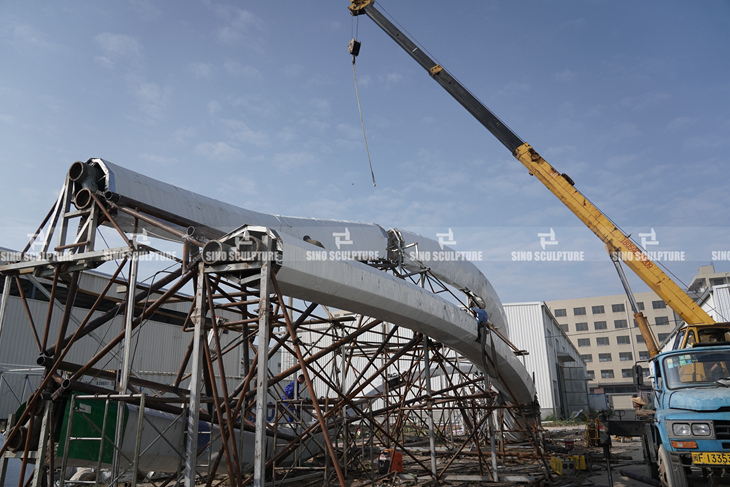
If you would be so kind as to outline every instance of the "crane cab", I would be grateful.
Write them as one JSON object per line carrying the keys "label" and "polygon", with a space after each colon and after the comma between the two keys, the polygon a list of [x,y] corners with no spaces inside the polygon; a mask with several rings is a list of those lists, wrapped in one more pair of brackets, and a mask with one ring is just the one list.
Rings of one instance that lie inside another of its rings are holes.
{"label": "crane cab", "polygon": [[723,344],[730,345],[730,323],[711,323],[709,324],[702,324],[686,325],[677,332],[673,342],[672,349],[679,349],[719,345]]}

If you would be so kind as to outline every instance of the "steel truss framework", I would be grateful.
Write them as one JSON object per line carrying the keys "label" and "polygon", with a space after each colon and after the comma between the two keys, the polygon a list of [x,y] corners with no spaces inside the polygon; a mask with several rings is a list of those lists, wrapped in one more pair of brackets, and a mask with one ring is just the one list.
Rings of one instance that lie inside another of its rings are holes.
{"label": "steel truss framework", "polygon": [[[83,464],[109,473],[104,483],[136,482],[140,473],[156,472],[146,480],[158,486],[195,483],[263,486],[266,481],[345,485],[355,477],[378,477],[377,454],[382,448],[400,450],[410,473],[442,480],[468,452],[478,475],[497,479],[498,456],[506,456],[504,436],[520,434],[530,440],[536,456],[541,452],[532,410],[501,404],[483,374],[448,348],[416,332],[366,316],[336,314],[319,303],[298,301],[282,293],[277,278],[276,235],[266,228],[246,228],[246,234],[268,258],[221,258],[226,237],[208,228],[180,229],[180,223],[168,215],[146,212],[88,190],[74,192],[68,179],[64,190],[17,262],[0,267],[5,286],[0,311],[0,328],[11,288],[15,286],[27,312],[27,322],[11,325],[31,328],[44,375],[41,384],[9,426],[1,460],[3,475],[6,459],[19,456],[33,486],[52,485],[61,467]],[[147,327],[158,326],[153,317],[172,303],[185,303],[187,312],[181,328],[189,339],[173,354],[180,358],[172,381],[150,380],[136,367],[132,343]],[[178,238],[181,258],[139,241],[115,222],[118,214],[155,227]],[[111,275],[82,319],[71,319],[79,293],[82,272],[100,267]],[[32,275],[51,284],[47,314],[40,320],[30,312],[20,279]],[[113,322],[118,324],[95,353],[73,364],[66,358],[83,338]],[[396,265],[381,261],[371,263],[437,292],[450,292],[424,268],[421,273],[407,273]],[[146,256],[160,255],[172,265],[149,285],[144,277]],[[302,398],[282,400],[283,386],[300,373],[307,384]],[[122,246],[99,249],[100,225],[113,228]],[[85,463],[74,457],[74,445],[90,441],[99,454]],[[113,287],[124,285],[127,293],[102,312],[101,304],[110,300]],[[269,368],[275,355],[294,358],[282,369]],[[75,429],[86,423],[94,438],[76,436]],[[92,383],[101,377],[114,382],[114,388],[104,388]],[[240,364],[225,359],[235,351],[244,354]],[[96,422],[84,413],[92,409],[104,411]],[[212,248],[220,251],[211,258],[204,253]],[[173,465],[166,470],[155,468],[156,463]],[[41,248],[31,256],[30,248]]]}

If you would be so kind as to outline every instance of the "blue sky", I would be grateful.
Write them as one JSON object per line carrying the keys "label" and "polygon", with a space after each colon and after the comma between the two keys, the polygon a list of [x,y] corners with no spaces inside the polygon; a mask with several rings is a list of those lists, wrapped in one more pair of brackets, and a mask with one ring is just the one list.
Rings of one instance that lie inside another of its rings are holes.
{"label": "blue sky", "polygon": [[[505,302],[546,300],[622,293],[619,282],[599,240],[586,229],[486,131],[368,18],[351,19],[347,0],[322,2],[230,2],[206,1],[33,2],[5,0],[0,6],[0,129],[2,176],[0,246],[20,248],[51,206],[73,161],[98,157],[194,191],[258,211],[289,215],[364,221],[416,231],[431,237],[452,229],[455,250],[483,252],[478,264]],[[720,0],[620,2],[591,0],[517,1],[389,2],[379,4],[435,58],[557,169],[570,175],[584,194],[632,235],[655,233],[649,251],[683,252],[683,260],[666,262],[667,268],[687,283],[700,265],[712,264],[712,251],[730,252],[730,224],[727,153],[730,148],[730,4]],[[363,47],[356,66],[360,99],[377,186],[373,188],[360,124],[348,42],[355,32]],[[583,252],[580,262],[514,261],[512,252],[542,252],[539,234],[554,233],[545,251]],[[729,260],[716,260],[716,271],[730,271]]]}

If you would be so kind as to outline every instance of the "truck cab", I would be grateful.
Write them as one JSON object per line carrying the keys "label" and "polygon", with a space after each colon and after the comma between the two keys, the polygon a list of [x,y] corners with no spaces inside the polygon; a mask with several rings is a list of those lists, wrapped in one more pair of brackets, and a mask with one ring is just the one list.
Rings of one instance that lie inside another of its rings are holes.
{"label": "truck cab", "polygon": [[693,468],[702,469],[706,475],[715,476],[723,475],[725,469],[730,468],[730,343],[708,341],[700,346],[674,350],[657,355],[651,362],[654,374],[654,416],[653,423],[658,472],[663,485],[667,487],[686,487],[688,483],[687,476]]}

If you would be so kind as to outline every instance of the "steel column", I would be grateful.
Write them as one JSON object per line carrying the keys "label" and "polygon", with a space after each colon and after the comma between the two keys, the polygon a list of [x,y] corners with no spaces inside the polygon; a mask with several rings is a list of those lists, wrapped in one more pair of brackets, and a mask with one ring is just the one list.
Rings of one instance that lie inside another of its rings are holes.
{"label": "steel column", "polygon": [[436,456],[434,432],[434,426],[432,404],[432,393],[429,354],[429,338],[424,336],[424,347],[423,345],[424,359],[425,377],[427,396],[427,412],[429,432],[429,442],[431,458],[431,473],[435,476],[437,472]]}
{"label": "steel column", "polygon": [[10,293],[11,279],[11,275],[6,275],[4,281],[4,285],[2,297],[0,300],[0,343],[2,343],[1,340],[4,320],[6,312],[8,298]]}
{"label": "steel column", "polygon": [[194,332],[191,371],[189,391],[190,391],[189,411],[187,425],[187,440],[184,483],[185,487],[194,487],[197,463],[198,449],[198,427],[201,399],[201,382],[203,359],[202,341],[205,335],[205,301],[204,297],[205,281],[204,265],[201,261],[198,265],[197,284],[195,298],[195,310],[192,316],[194,324]]}
{"label": "steel column", "polygon": [[[255,418],[254,472],[253,483],[254,487],[261,487],[265,485],[266,475],[265,471],[267,444],[266,429],[266,407],[268,396],[268,354],[270,330],[270,291],[271,269],[271,261],[267,259],[263,261],[260,273],[259,326],[258,333],[256,395]],[[265,234],[263,238],[264,250],[268,256],[272,246],[269,235]]]}

